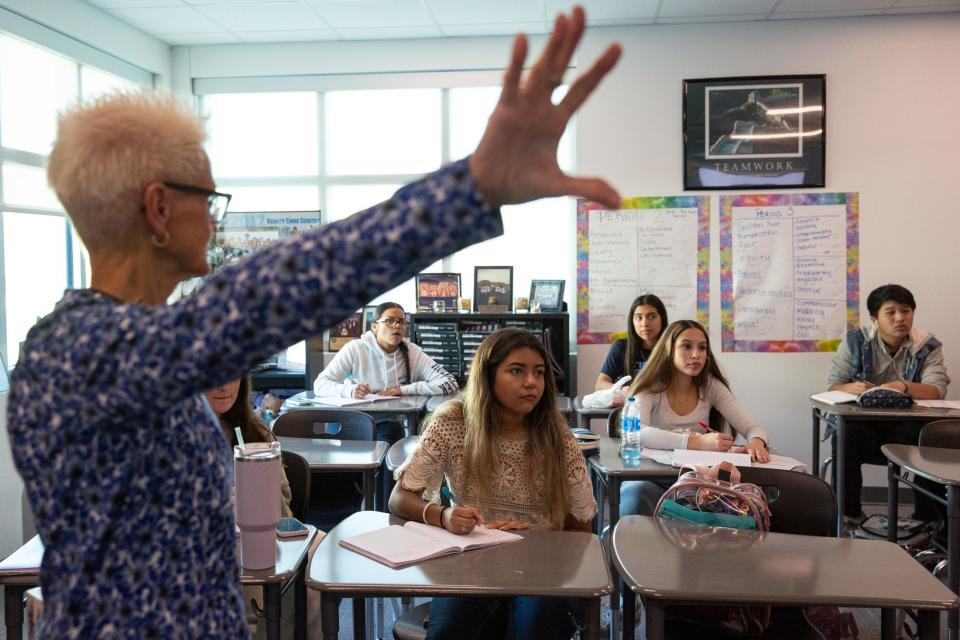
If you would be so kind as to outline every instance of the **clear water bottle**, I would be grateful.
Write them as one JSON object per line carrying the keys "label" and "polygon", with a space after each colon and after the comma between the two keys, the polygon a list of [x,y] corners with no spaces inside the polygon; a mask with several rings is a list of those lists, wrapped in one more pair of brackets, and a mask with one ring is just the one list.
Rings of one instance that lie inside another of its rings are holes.
{"label": "clear water bottle", "polygon": [[620,454],[623,459],[629,461],[637,461],[641,456],[640,433],[641,423],[639,409],[635,397],[629,397],[621,412],[621,431]]}

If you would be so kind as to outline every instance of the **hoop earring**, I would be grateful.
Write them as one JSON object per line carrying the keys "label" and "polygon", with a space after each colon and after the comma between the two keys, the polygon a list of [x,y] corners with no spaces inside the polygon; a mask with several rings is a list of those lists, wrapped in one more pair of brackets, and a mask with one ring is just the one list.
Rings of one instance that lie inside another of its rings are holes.
{"label": "hoop earring", "polygon": [[153,235],[151,238],[152,244],[157,248],[162,248],[166,247],[169,243],[170,239],[170,235],[168,231],[164,229],[162,232],[162,239],[158,240],[157,236]]}

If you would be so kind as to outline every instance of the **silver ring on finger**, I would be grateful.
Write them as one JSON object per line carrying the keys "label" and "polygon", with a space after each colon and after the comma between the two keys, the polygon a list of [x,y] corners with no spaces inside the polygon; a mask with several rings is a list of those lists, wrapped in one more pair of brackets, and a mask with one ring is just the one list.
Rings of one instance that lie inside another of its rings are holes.
{"label": "silver ring on finger", "polygon": [[463,526],[460,527],[461,533],[462,534],[464,534],[466,531],[465,527]]}

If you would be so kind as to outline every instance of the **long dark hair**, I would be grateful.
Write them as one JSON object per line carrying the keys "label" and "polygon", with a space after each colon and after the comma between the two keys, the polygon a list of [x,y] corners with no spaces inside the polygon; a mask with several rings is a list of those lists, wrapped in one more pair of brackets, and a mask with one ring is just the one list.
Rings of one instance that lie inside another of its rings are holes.
{"label": "long dark hair", "polygon": [[228,442],[232,445],[238,445],[234,428],[239,427],[245,442],[273,442],[276,438],[266,425],[255,413],[250,399],[251,393],[251,385],[249,377],[243,377],[240,381],[237,397],[233,405],[225,412],[219,415],[220,422],[222,430]]}
{"label": "long dark hair", "polygon": [[[412,383],[410,361],[407,343],[402,339],[399,345],[399,349],[404,365],[406,384]],[[378,322],[383,313],[391,309],[398,309],[404,311],[402,306],[397,303],[391,302],[384,302],[377,306],[374,311],[371,323]]]}
{"label": "long dark hair", "polygon": [[464,460],[466,476],[474,480],[480,494],[481,503],[485,498],[490,474],[497,471],[497,453],[496,440],[501,409],[494,392],[497,368],[517,349],[528,348],[536,352],[544,361],[544,391],[539,401],[525,419],[528,430],[527,452],[533,465],[543,470],[544,512],[553,520],[562,522],[568,510],[568,498],[564,479],[565,439],[572,437],[566,424],[556,407],[556,385],[549,355],[539,338],[524,329],[507,327],[494,332],[485,338],[475,353],[463,398],[463,415],[465,427]]}
{"label": "long dark hair", "polygon": [[644,294],[634,299],[627,316],[627,342],[623,365],[623,375],[633,376],[635,363],[641,359],[642,340],[636,332],[633,322],[633,317],[637,307],[645,305],[653,306],[659,315],[661,323],[661,329],[656,341],[662,336],[668,323],[667,311],[663,303],[655,294]]}

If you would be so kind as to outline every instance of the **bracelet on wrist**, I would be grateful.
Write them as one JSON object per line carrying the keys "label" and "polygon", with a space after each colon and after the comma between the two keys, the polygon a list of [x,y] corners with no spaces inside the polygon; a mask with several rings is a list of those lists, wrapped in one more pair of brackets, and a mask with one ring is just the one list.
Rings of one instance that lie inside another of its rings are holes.
{"label": "bracelet on wrist", "polygon": [[903,393],[909,394],[909,386],[908,382],[904,379],[903,381],[902,379],[903,389]]}
{"label": "bracelet on wrist", "polygon": [[429,525],[427,518],[428,511],[429,507],[434,503],[431,502],[426,502],[422,512],[422,517],[421,519],[423,523]]}

